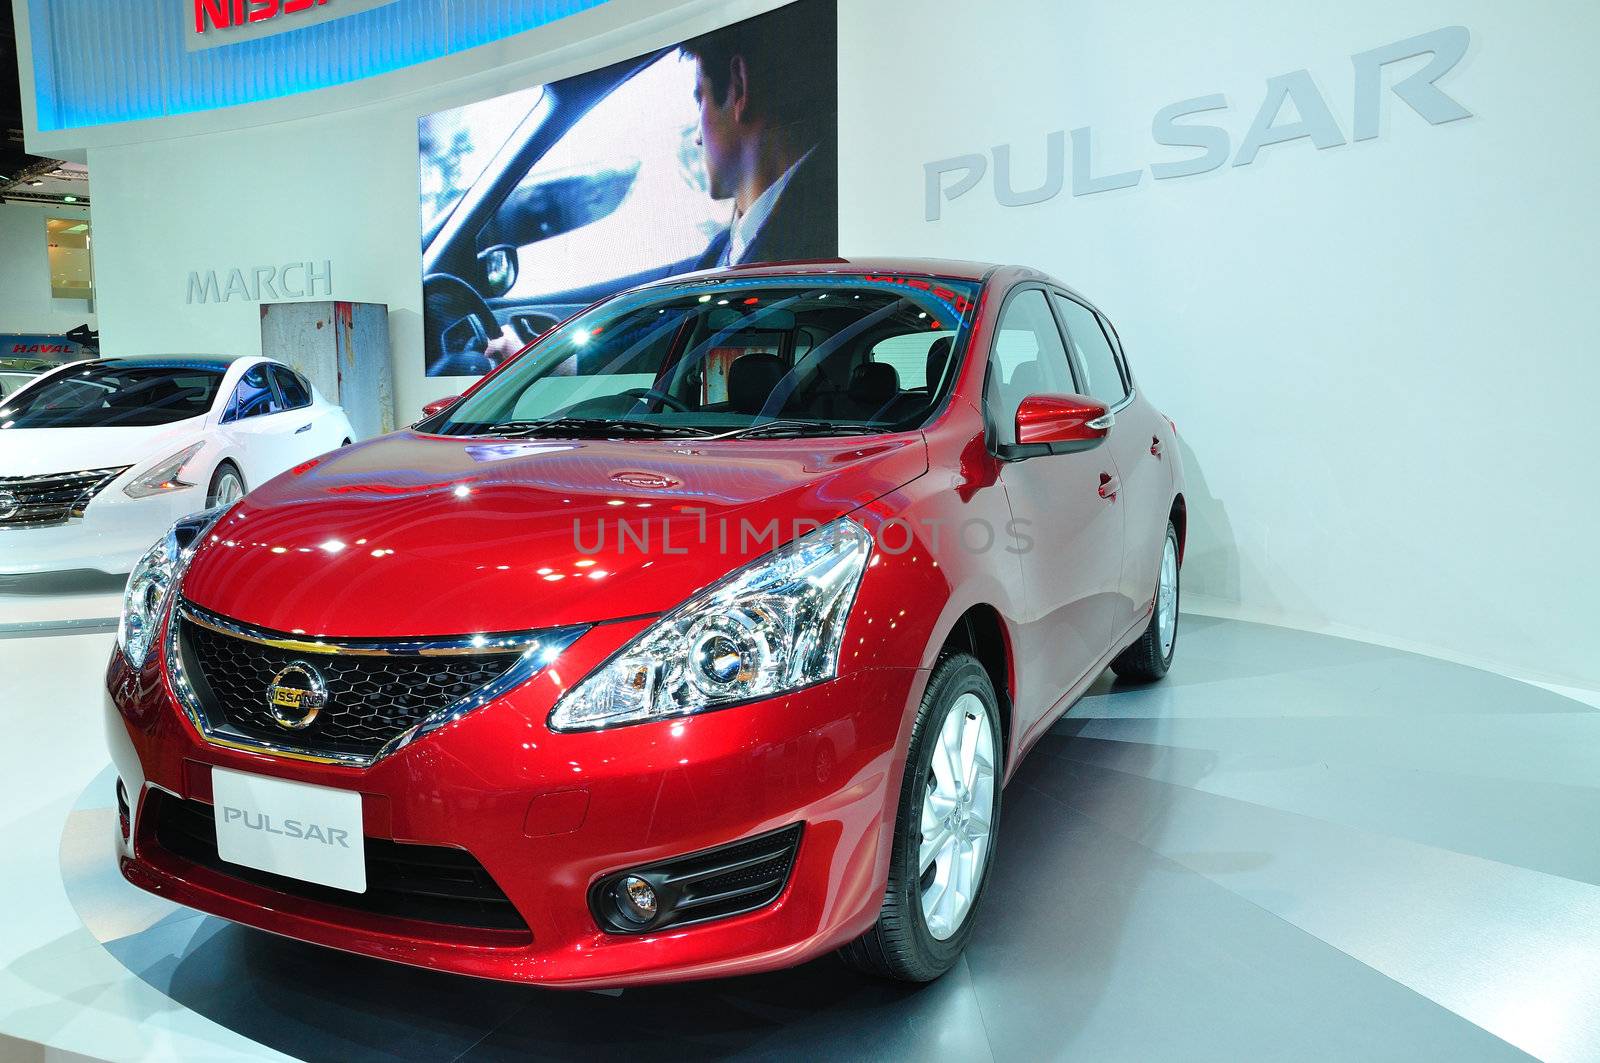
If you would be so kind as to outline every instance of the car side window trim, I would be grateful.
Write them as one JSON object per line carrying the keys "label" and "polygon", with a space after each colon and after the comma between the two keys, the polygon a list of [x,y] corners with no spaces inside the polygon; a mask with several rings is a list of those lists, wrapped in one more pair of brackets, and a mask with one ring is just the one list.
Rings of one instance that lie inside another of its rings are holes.
{"label": "car side window trim", "polygon": [[224,406],[222,415],[220,420],[222,424],[234,423],[241,419],[239,412],[240,398],[240,390],[243,385],[243,374],[231,390]]}

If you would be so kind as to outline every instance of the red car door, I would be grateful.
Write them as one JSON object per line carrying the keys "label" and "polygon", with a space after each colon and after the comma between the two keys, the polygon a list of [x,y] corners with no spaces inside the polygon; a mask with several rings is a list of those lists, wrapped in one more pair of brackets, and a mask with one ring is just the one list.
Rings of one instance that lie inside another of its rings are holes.
{"label": "red car door", "polygon": [[1164,452],[1164,427],[1153,407],[1137,398],[1129,374],[1114,348],[1114,334],[1096,311],[1077,299],[1057,291],[1053,299],[1085,389],[1083,393],[1106,405],[1116,418],[1104,446],[1110,450],[1120,476],[1116,503],[1123,512],[1125,551],[1113,639],[1144,618],[1153,601],[1171,494],[1170,462]]}
{"label": "red car door", "polygon": [[[1016,660],[1027,663],[1018,670],[1018,730],[1024,736],[1103,658],[1115,636],[1122,562],[1123,514],[1115,499],[1119,473],[1110,448],[1104,445],[1080,453],[1042,454],[1005,462],[1000,473],[1016,526],[1026,611],[1017,630]],[[1015,412],[1020,401],[1028,395],[1081,393],[1045,289],[1025,284],[1013,290],[1001,312],[991,348],[986,398],[993,431],[1002,446],[1015,443]]]}

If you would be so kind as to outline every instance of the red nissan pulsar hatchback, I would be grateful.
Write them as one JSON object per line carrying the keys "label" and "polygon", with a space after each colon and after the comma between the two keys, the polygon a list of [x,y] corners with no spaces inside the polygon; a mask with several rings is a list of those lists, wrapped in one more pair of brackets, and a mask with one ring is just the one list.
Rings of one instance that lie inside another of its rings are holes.
{"label": "red nissan pulsar hatchback", "polygon": [[663,281],[607,299],[563,324],[468,394],[410,429],[305,462],[231,506],[179,523],[133,572],[108,680],[108,732],[119,779],[121,871],[134,884],[197,909],[305,941],[437,969],[548,985],[607,986],[726,975],[791,965],[836,948],[856,966],[907,980],[931,980],[951,966],[969,935],[995,851],[1003,785],[1028,749],[1108,665],[1124,676],[1159,679],[1173,657],[1186,512],[1174,428],[1139,394],[1111,324],[1079,295],[1035,270],[932,261],[840,261],[736,269]]}

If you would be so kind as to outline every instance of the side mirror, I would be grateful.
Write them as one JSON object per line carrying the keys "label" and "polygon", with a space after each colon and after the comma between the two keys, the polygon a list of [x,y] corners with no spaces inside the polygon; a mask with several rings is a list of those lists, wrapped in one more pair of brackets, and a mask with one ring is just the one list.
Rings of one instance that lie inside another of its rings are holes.
{"label": "side mirror", "polygon": [[505,294],[514,286],[519,270],[517,251],[514,247],[500,245],[481,252],[478,257],[484,278],[485,288],[490,296],[497,297]]}
{"label": "side mirror", "polygon": [[1104,404],[1080,395],[1042,395],[1029,395],[1018,404],[1015,420],[1015,443],[1013,457],[1023,457],[1046,453],[1058,454],[1078,452],[1094,448],[1105,439],[1114,423],[1114,417]]}
{"label": "side mirror", "polygon": [[564,169],[554,173],[528,175],[508,196],[480,235],[480,247],[506,246],[522,247],[571,232],[599,221],[615,213],[629,197],[641,169],[641,160],[629,157],[597,163],[575,173]]}
{"label": "side mirror", "polygon": [[422,407],[422,418],[425,419],[434,416],[460,400],[463,396],[453,395],[431,401]]}

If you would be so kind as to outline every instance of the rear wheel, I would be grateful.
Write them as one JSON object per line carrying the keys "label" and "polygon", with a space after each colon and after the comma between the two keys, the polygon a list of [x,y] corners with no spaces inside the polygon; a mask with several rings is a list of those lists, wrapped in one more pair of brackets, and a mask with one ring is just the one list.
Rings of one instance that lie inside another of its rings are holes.
{"label": "rear wheel", "polygon": [[1002,760],[997,699],[986,669],[971,655],[957,654],[944,659],[933,672],[914,726],[895,827],[888,884],[876,926],[840,951],[846,964],[868,973],[911,982],[930,982],[953,966],[971,933],[975,913],[989,871],[998,830]]}
{"label": "rear wheel", "polygon": [[207,508],[231,504],[243,496],[246,490],[242,474],[230,461],[224,461],[215,470],[208,489],[207,498]]}
{"label": "rear wheel", "polygon": [[1180,574],[1177,534],[1174,526],[1168,522],[1158,574],[1158,581],[1150,623],[1139,639],[1111,662],[1111,667],[1121,677],[1139,680],[1159,680],[1167,674],[1175,652],[1180,596]]}

